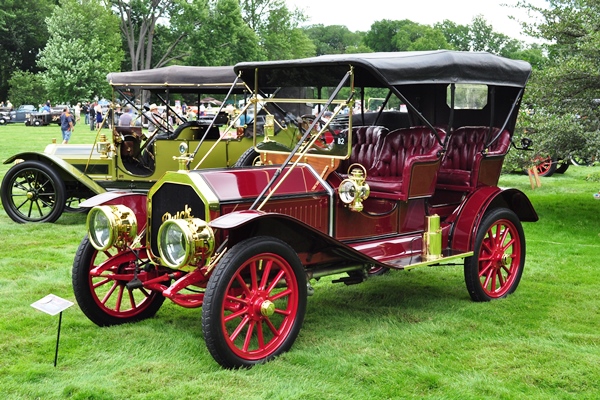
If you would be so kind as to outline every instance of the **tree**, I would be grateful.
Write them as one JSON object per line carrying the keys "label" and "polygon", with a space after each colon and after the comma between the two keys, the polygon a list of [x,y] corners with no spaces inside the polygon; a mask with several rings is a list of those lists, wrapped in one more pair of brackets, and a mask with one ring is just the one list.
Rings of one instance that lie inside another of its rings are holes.
{"label": "tree", "polygon": [[455,50],[464,51],[485,51],[494,54],[509,57],[514,53],[522,50],[523,46],[521,42],[506,35],[494,31],[492,25],[488,24],[483,16],[479,15],[474,17],[470,25],[460,25],[446,19],[441,23],[434,25],[435,29],[441,31],[447,41]]}
{"label": "tree", "polygon": [[[156,58],[154,52],[157,32],[168,33],[169,29],[161,29],[157,27],[159,19],[170,21],[172,15],[182,12],[182,8],[189,4],[186,0],[112,0],[113,6],[120,17],[120,27],[128,51],[131,71],[154,68],[168,65],[171,61],[185,57],[185,53],[175,51],[179,44],[186,36],[188,32],[181,32],[172,38],[167,34],[168,39],[162,42],[170,45],[163,47],[163,53]],[[191,5],[205,7],[207,0],[192,0]]]}
{"label": "tree", "polygon": [[394,21],[390,20],[381,20],[376,22],[371,25],[371,29],[365,34],[364,43],[374,51],[381,52],[428,50],[446,49],[451,47],[441,32],[429,26],[416,23],[409,20]]}
{"label": "tree", "polygon": [[298,11],[290,11],[283,1],[275,0],[272,3],[267,19],[262,26],[259,33],[259,40],[268,60],[277,60],[299,58],[311,56],[315,55],[315,46],[311,40],[299,26],[299,24],[303,19],[303,15]]}
{"label": "tree", "polygon": [[304,33],[314,42],[316,49],[316,55],[331,54],[344,54],[360,48],[362,43],[363,34],[356,32],[351,32],[346,26],[338,25],[333,25],[325,26],[320,24],[304,28]]}
{"label": "tree", "polygon": [[[528,88],[530,102],[534,107],[542,108],[550,115],[562,118],[572,123],[573,116],[577,116],[577,122],[581,135],[572,135],[575,139],[565,142],[554,137],[564,134],[559,130],[555,130],[550,126],[542,132],[552,139],[553,150],[561,155],[569,155],[575,149],[583,157],[597,156],[600,133],[599,128],[600,110],[597,103],[600,98],[600,36],[597,31],[600,26],[600,3],[596,0],[552,0],[547,8],[538,7],[526,2],[520,2],[519,6],[539,16],[537,22],[523,25],[526,33],[535,38],[545,40],[548,60],[543,69],[535,71]],[[548,126],[542,122],[541,127]]]}
{"label": "tree", "polygon": [[259,60],[265,58],[259,46],[257,36],[243,20],[238,0],[217,0],[203,7],[198,4],[190,4],[182,9],[182,13],[173,17],[171,21],[173,26],[179,31],[187,31],[186,44],[189,55],[184,61],[190,65],[232,65],[238,62],[248,60]]}
{"label": "tree", "polygon": [[59,6],[55,6],[51,16],[46,19],[49,34],[49,38],[45,48],[41,51],[38,65],[46,70],[42,74],[47,92],[55,103],[71,103],[81,100],[91,99],[96,95],[109,96],[110,88],[105,78],[109,72],[118,71],[123,57],[118,19],[102,0],[60,0]]}
{"label": "tree", "polygon": [[[36,63],[39,52],[46,44],[48,33],[44,20],[51,12],[54,1],[26,0],[3,0],[0,14],[0,99],[6,99],[9,88],[9,80],[15,71],[22,71],[39,72]],[[19,104],[11,99],[15,105]]]}
{"label": "tree", "polygon": [[47,97],[45,91],[43,79],[40,75],[27,71],[15,71],[9,81],[10,89],[8,94],[12,102],[16,105],[28,104],[37,105],[44,101]]}

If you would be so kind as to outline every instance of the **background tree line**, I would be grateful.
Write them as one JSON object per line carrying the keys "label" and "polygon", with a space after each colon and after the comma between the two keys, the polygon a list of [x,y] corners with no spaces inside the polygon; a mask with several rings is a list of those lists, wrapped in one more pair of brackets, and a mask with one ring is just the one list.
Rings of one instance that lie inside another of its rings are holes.
{"label": "background tree line", "polygon": [[10,98],[13,104],[37,104],[49,98],[55,103],[71,103],[99,96],[109,96],[110,90],[105,78],[108,72],[154,68],[172,64],[193,65],[232,65],[240,61],[286,59],[338,53],[451,49],[467,51],[486,51],[506,57],[528,60],[535,69],[524,100],[528,109],[535,111],[522,118],[521,134],[534,135],[542,150],[561,157],[574,153],[593,153],[597,148],[598,119],[600,36],[600,3],[596,0],[551,0],[541,9],[524,0],[517,5],[539,17],[535,23],[521,25],[524,33],[539,40],[538,44],[525,43],[497,32],[479,15],[470,24],[462,25],[447,20],[431,26],[407,20],[381,20],[374,22],[367,32],[353,32],[340,25],[314,25],[303,27],[306,17],[299,10],[290,10],[282,0],[0,0],[0,99]]}

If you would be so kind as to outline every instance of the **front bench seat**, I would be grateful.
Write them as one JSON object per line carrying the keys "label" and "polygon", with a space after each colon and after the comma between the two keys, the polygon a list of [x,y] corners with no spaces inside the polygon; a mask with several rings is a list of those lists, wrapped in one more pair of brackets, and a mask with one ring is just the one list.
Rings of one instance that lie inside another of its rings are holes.
{"label": "front bench seat", "polygon": [[383,139],[389,132],[388,128],[381,126],[359,126],[352,128],[352,149],[350,157],[346,160],[341,161],[337,170],[343,177],[347,176],[349,166],[356,163],[363,165],[367,171],[373,166],[376,156],[379,151]]}

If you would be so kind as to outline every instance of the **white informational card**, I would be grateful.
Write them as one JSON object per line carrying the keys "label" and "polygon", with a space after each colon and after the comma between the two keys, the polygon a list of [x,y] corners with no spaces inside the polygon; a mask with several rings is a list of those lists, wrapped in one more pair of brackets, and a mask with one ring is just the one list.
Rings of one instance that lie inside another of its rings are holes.
{"label": "white informational card", "polygon": [[52,294],[49,294],[43,298],[31,304],[32,307],[44,312],[52,316],[57,314],[72,306],[74,303],[65,299],[64,299]]}

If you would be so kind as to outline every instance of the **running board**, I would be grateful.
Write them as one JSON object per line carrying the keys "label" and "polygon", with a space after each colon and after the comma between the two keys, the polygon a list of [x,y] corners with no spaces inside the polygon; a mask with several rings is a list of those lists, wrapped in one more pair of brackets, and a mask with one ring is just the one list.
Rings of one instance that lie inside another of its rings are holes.
{"label": "running board", "polygon": [[391,268],[405,270],[415,269],[420,267],[437,265],[473,256],[474,252],[473,251],[461,253],[447,249],[442,251],[442,256],[434,259],[425,260],[420,254],[415,256],[405,257],[394,260],[387,261],[384,263]]}

